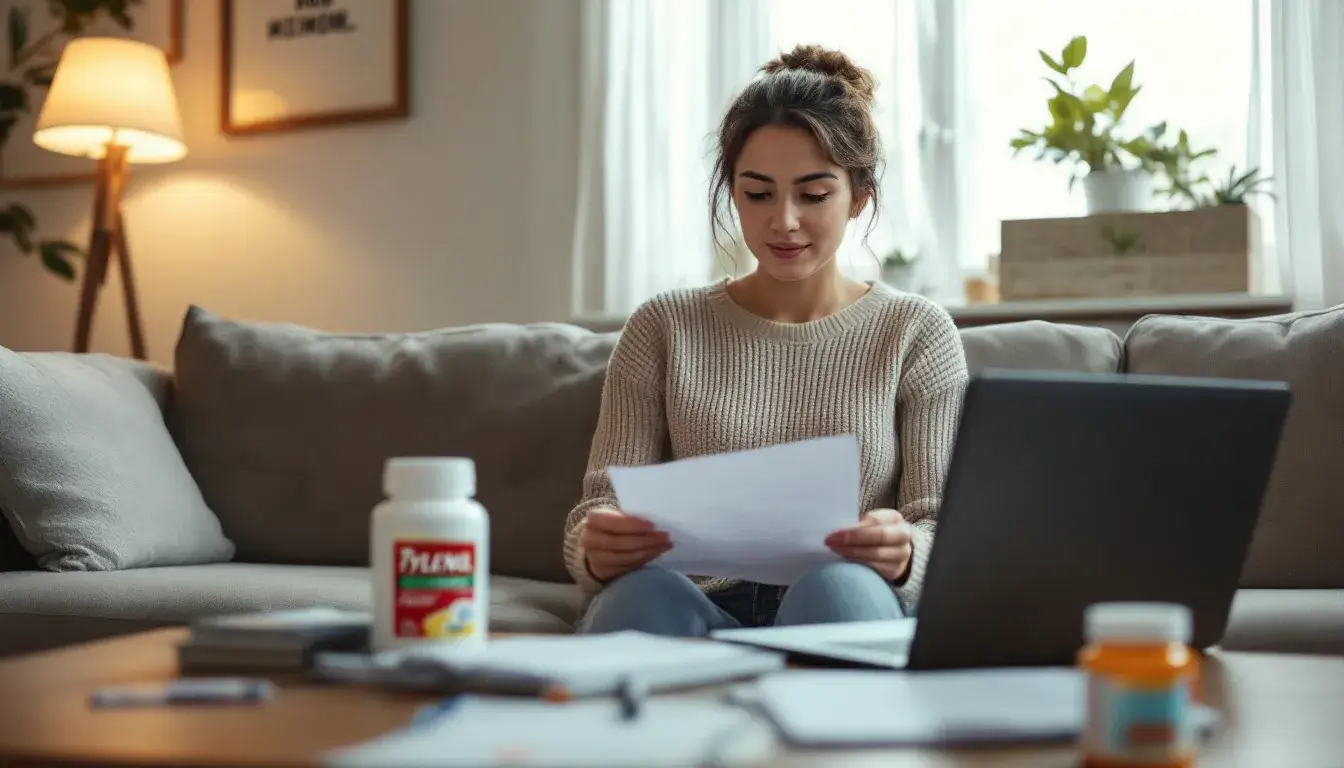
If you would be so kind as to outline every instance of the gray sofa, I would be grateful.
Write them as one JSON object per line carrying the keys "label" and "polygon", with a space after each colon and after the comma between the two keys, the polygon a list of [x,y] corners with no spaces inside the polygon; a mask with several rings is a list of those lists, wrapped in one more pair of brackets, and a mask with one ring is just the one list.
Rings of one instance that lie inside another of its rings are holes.
{"label": "gray sofa", "polygon": [[[479,497],[493,515],[492,628],[507,631],[565,632],[573,627],[580,598],[560,559],[563,519],[578,495],[607,358],[617,337],[564,325],[481,325],[421,333],[372,335],[329,334],[291,325],[235,322],[193,307],[185,319],[171,372],[128,362],[162,414],[162,427],[231,546],[229,554],[155,562],[163,546],[144,555],[143,565],[112,570],[43,570],[9,525],[0,527],[0,656],[185,622],[207,614],[321,604],[361,609],[369,604],[367,532],[369,510],[379,501],[381,461],[392,454],[468,455],[478,463]],[[1224,644],[1228,648],[1291,652],[1344,653],[1344,456],[1344,307],[1248,321],[1152,316],[1139,321],[1122,340],[1108,330],[1032,321],[964,330],[969,367],[1149,372],[1286,379],[1297,393]],[[119,516],[116,531],[141,530],[160,536],[175,525],[171,506],[137,529],[136,508],[111,509],[101,498],[84,499],[99,514]],[[0,491],[8,485],[12,504],[34,496],[14,495],[15,467],[0,463]],[[117,451],[120,446],[81,440],[70,452]],[[9,445],[26,436],[0,433],[0,458],[16,461]],[[79,397],[83,391],[53,383],[62,397]]]}

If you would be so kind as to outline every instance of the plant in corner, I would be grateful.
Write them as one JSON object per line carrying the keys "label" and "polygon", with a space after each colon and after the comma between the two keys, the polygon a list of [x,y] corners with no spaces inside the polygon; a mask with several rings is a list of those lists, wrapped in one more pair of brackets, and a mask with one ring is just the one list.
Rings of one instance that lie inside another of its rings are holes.
{"label": "plant in corner", "polygon": [[[59,58],[59,43],[81,34],[104,14],[124,30],[131,30],[135,24],[129,13],[130,6],[139,4],[142,0],[48,0],[46,8],[55,22],[53,29],[30,41],[30,21],[27,9],[11,6],[7,20],[8,62],[6,78],[0,81],[0,150],[8,142],[15,126],[23,115],[32,111],[29,87],[45,88],[50,86]],[[46,270],[69,282],[76,278],[74,260],[83,257],[84,250],[66,240],[36,239],[37,222],[32,210],[17,201],[0,208],[0,235],[9,237],[21,253],[29,255],[37,252]]]}
{"label": "plant in corner", "polygon": [[[1015,156],[1025,149],[1036,149],[1036,159],[1074,165],[1069,184],[1071,190],[1079,178],[1083,179],[1090,212],[1139,209],[1148,195],[1148,173],[1134,152],[1140,148],[1122,134],[1122,121],[1129,106],[1142,87],[1133,84],[1134,62],[1130,62],[1115,75],[1108,87],[1092,84],[1084,86],[1075,79],[1075,71],[1086,61],[1087,37],[1077,35],[1061,50],[1058,60],[1042,49],[1037,52],[1053,75],[1044,77],[1054,91],[1047,101],[1050,122],[1037,130],[1023,129],[1009,142]],[[1135,162],[1126,163],[1128,156]]]}

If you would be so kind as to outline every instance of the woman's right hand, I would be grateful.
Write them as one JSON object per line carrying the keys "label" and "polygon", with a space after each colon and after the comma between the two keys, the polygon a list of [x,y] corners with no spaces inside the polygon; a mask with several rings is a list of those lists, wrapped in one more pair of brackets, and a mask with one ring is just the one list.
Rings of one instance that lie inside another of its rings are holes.
{"label": "woman's right hand", "polygon": [[619,510],[607,507],[600,507],[589,510],[579,544],[586,551],[587,565],[591,574],[600,581],[605,582],[644,565],[670,549],[672,545],[667,534],[656,529],[652,523],[645,519],[625,514]]}

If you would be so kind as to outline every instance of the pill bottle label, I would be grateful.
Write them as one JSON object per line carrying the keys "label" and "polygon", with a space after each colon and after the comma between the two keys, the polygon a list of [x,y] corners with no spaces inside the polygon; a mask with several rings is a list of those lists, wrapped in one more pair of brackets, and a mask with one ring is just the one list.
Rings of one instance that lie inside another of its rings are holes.
{"label": "pill bottle label", "polygon": [[1092,675],[1088,685],[1088,720],[1083,741],[1084,751],[1090,756],[1138,766],[1149,764],[1162,764],[1189,758],[1194,753],[1195,741],[1188,681],[1182,680],[1169,686],[1143,686],[1103,675]]}
{"label": "pill bottle label", "polygon": [[473,542],[434,541],[397,539],[394,543],[395,580],[394,593],[394,630],[397,637],[448,639],[464,638],[474,635],[478,621],[475,603],[476,584],[475,580],[476,548]]}

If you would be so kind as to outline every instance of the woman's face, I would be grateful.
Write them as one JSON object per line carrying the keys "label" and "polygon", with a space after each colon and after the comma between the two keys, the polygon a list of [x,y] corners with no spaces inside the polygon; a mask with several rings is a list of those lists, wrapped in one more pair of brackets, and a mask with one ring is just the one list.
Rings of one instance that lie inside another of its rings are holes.
{"label": "woman's face", "polygon": [[862,202],[855,199],[845,170],[829,161],[814,138],[803,129],[781,126],[766,126],[755,131],[746,142],[736,162],[733,198],[746,242],[763,272],[780,281],[795,281],[807,278],[833,262],[849,220],[862,210]]}

